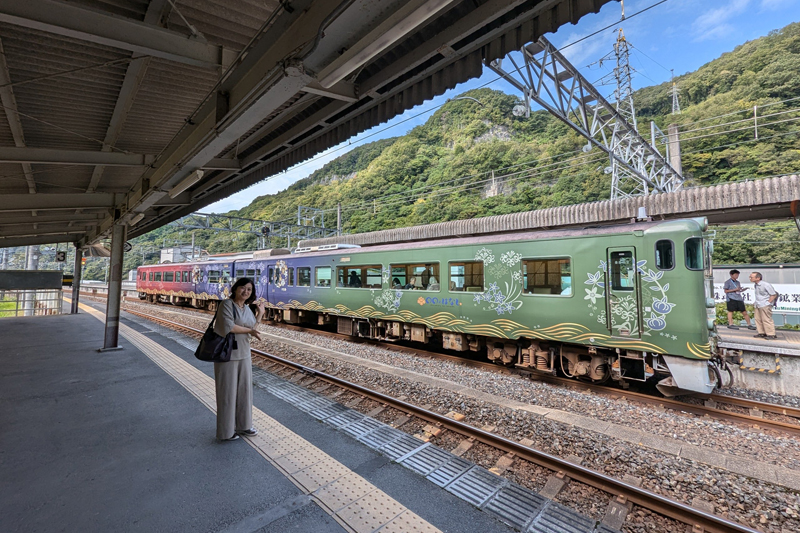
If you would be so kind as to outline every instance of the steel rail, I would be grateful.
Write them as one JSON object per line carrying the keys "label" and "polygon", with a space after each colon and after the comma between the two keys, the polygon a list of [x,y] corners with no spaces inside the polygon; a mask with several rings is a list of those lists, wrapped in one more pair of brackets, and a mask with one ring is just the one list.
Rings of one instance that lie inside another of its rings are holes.
{"label": "steel rail", "polygon": [[767,412],[784,415],[800,419],[800,408],[788,406],[784,406],[777,404],[772,404],[755,400],[741,398],[729,396],[722,394],[712,394],[710,398],[718,403],[724,403],[747,408],[756,408],[762,411]]}
{"label": "steel rail", "polygon": [[[615,397],[661,408],[667,408],[699,416],[709,416],[720,420],[762,428],[800,437],[800,409],[787,406],[716,394],[710,396],[716,403],[724,403],[798,418],[798,423],[784,422],[707,406],[700,404],[693,404],[674,399],[654,396],[650,394],[614,388],[603,385],[555,376],[530,370],[504,366],[489,362],[472,360],[458,356],[429,351],[417,348],[393,344],[382,343],[371,339],[356,337],[284,323],[270,323],[271,326],[347,340],[351,342],[372,344],[393,351],[446,360],[462,365],[494,372],[515,375],[521,375],[547,383],[586,390],[601,395]],[[209,311],[197,310],[206,313]]]}
{"label": "steel rail", "polygon": [[[388,350],[413,354],[419,356],[447,360],[453,363],[494,372],[515,375],[521,375],[547,383],[585,390],[606,396],[614,396],[657,407],[667,408],[700,416],[711,416],[718,419],[748,425],[757,425],[762,428],[800,436],[800,423],[781,422],[741,413],[723,410],[698,404],[693,404],[674,399],[654,396],[650,394],[619,389],[597,384],[545,374],[532,370],[508,367],[485,361],[478,361],[457,356],[428,351],[400,345],[381,343],[372,340],[306,328],[300,326],[280,324],[280,327],[345,339],[354,342],[372,343]],[[752,408],[793,417],[800,419],[800,409],[722,395],[711,395],[712,399],[719,403],[726,403],[748,408]]]}
{"label": "steel rail", "polygon": [[[706,512],[582,466],[521,444],[506,438],[480,429],[362,386],[312,368],[257,349],[250,349],[253,354],[354,392],[381,403],[411,414],[421,419],[474,439],[497,449],[507,452],[555,472],[562,472],[571,478],[616,496],[623,496],[626,500],[662,515],[669,517],[694,527],[698,526],[706,533],[758,533],[754,529]],[[167,325],[202,335],[202,331],[178,323],[137,312],[128,311],[135,315]]]}

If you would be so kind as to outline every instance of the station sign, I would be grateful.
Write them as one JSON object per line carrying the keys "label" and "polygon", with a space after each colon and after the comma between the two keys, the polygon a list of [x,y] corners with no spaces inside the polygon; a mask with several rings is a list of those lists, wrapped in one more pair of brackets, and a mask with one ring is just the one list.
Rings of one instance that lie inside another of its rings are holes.
{"label": "station sign", "polygon": [[57,251],[56,254],[56,261],[59,262],[65,262],[66,260],[66,251]]}
{"label": "station sign", "polygon": [[[786,312],[793,313],[800,313],[800,284],[772,284],[779,297],[773,309],[774,313]],[[752,304],[754,299],[754,284],[750,283],[741,283],[741,287],[749,289],[742,293],[743,300],[747,304]],[[717,303],[725,303],[725,294],[722,283],[714,283],[714,298]]]}

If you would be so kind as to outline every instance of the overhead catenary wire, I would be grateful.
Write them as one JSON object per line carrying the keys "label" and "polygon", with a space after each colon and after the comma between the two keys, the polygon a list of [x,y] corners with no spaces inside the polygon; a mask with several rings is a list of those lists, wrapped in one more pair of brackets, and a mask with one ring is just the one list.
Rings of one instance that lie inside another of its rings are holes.
{"label": "overhead catenary wire", "polygon": [[[658,6],[669,0],[661,0],[616,22],[590,34],[567,44],[558,49],[560,51],[564,50],[612,27],[616,26],[625,21],[629,20]],[[423,114],[432,112],[443,106],[446,102],[428,110],[383,129],[373,133],[356,142],[360,143],[369,138],[419,116]],[[325,152],[324,155],[312,158],[309,160],[294,166],[291,170],[310,164],[323,157],[340,150],[350,147],[353,143],[348,144],[332,151]],[[494,83],[502,79],[502,75],[476,88],[477,89],[485,87]],[[201,108],[199,106],[190,116],[190,119]],[[261,181],[267,181],[276,177],[277,174],[267,178]],[[160,157],[166,148],[157,155]],[[213,89],[209,93],[209,95],[213,93]],[[208,98],[208,94],[203,101]],[[175,136],[180,133],[180,130]]]}
{"label": "overhead catenary wire", "polygon": [[[690,126],[717,119],[744,113],[753,113],[753,106],[749,106],[740,110],[730,112],[714,116],[683,124],[679,124],[679,129]],[[764,108],[787,103],[794,101],[800,100],[800,96],[773,102],[769,102],[761,105],[755,105],[759,110]],[[749,118],[744,120],[750,120]]]}
{"label": "overhead catenary wire", "polygon": [[[426,184],[410,191],[407,191],[380,196],[358,204],[346,204],[349,206],[356,206],[352,208],[360,208],[372,203],[374,199],[382,204],[397,197],[407,197],[409,193],[418,194],[423,194],[427,191],[436,189],[437,190],[443,189],[442,185],[447,185],[472,178],[484,176],[490,176],[473,183],[486,183],[493,179],[491,175],[493,171],[489,171],[436,183]],[[552,163],[538,167],[533,167],[527,170],[519,171],[519,173],[525,172],[540,171],[543,169],[551,169],[557,165],[583,158],[598,157],[594,154],[584,154],[584,155]],[[462,187],[469,184],[465,183],[447,188],[453,188]],[[543,158],[547,160],[552,159],[558,156]],[[496,175],[497,170],[495,170],[495,178],[502,177]],[[326,211],[334,211],[334,209],[330,209]],[[587,164],[584,161],[580,164]]]}

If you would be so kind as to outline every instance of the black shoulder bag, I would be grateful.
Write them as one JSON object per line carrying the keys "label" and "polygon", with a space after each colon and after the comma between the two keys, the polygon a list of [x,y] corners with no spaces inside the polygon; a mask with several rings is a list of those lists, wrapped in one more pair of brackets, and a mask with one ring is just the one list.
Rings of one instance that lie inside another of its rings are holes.
{"label": "black shoulder bag", "polygon": [[[231,332],[224,337],[217,334],[214,330],[214,326],[216,318],[216,313],[203,336],[195,353],[197,359],[210,362],[229,362],[232,350],[236,348],[235,334]],[[234,305],[234,315],[236,318],[236,310]]]}

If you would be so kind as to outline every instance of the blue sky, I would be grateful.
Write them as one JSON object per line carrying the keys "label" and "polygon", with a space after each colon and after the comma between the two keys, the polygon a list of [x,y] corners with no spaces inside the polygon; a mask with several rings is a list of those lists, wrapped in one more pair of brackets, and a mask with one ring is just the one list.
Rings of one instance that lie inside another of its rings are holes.
{"label": "blue sky", "polygon": [[[622,28],[629,43],[633,45],[631,64],[636,71],[633,80],[634,89],[669,81],[671,68],[676,76],[696,69],[741,44],[765,35],[790,23],[800,20],[800,0],[665,0],[626,0],[624,4],[626,19],[620,23],[621,6],[617,1],[606,4],[599,13],[585,16],[575,25],[562,26],[557,33],[544,36],[560,49],[606,27],[612,26],[594,36],[563,49],[563,53],[592,82],[609,72],[610,66],[599,67],[596,62],[612,50],[618,28]],[[503,80],[495,81],[497,75],[485,68],[482,77],[467,82],[381,125],[377,126],[290,169],[205,208],[200,211],[221,213],[244,207],[258,196],[277,193],[357,146],[383,138],[403,135],[416,126],[424,123],[446,100],[483,85],[515,95],[516,90]],[[614,91],[612,86],[602,86],[600,91],[607,95]],[[635,15],[653,4],[653,8]]]}

